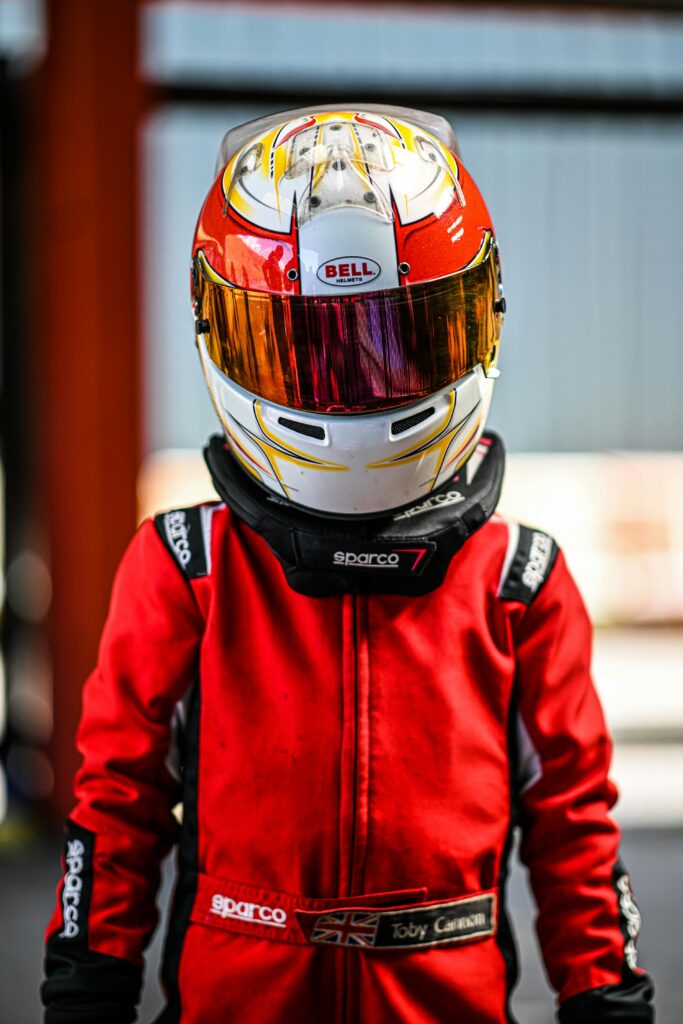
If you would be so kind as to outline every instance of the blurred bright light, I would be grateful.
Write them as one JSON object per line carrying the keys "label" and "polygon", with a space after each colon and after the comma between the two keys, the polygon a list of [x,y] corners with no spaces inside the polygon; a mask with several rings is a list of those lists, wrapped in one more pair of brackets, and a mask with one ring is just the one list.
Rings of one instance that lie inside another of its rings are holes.
{"label": "blurred bright light", "polygon": [[621,453],[519,454],[510,456],[500,507],[504,514],[551,532],[562,546],[596,624],[683,622],[683,454],[674,453]]}
{"label": "blurred bright light", "polygon": [[7,722],[7,698],[6,675],[4,657],[0,651],[0,743],[4,739]]}
{"label": "blurred bright light", "polygon": [[615,748],[612,774],[620,790],[620,798],[615,810],[615,816],[621,826],[646,827],[673,827],[680,828],[683,824],[683,744],[667,745],[617,744]]}
{"label": "blurred bright light", "polygon": [[44,52],[46,40],[46,31],[44,5],[42,0],[0,0],[0,57],[32,63],[38,60]]}
{"label": "blurred bright light", "polygon": [[33,551],[25,549],[12,560],[7,570],[7,601],[16,615],[29,622],[40,623],[48,612],[52,598],[52,585],[50,572],[44,560]]}
{"label": "blurred bright light", "polygon": [[53,723],[52,694],[52,672],[50,652],[47,637],[34,630],[17,629],[8,650],[8,673],[11,679],[7,704],[7,717],[13,735],[31,743],[44,744],[51,738]]}

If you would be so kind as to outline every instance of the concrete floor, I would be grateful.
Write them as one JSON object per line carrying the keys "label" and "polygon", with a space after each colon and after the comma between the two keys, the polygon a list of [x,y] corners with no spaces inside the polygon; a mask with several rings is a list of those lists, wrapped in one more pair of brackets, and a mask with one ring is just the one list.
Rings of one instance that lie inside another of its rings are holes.
{"label": "concrete floor", "polygon": [[[0,918],[2,922],[2,957],[0,961],[0,1024],[37,1024],[41,1019],[38,991],[42,968],[42,932],[52,907],[53,893],[59,871],[59,849],[54,840],[19,851],[0,853]],[[624,834],[623,855],[631,873],[644,922],[639,946],[641,963],[653,973],[657,987],[657,1024],[679,1024],[683,1018],[683,949],[681,922],[683,911],[683,830],[662,829],[658,830],[629,830]],[[513,1002],[520,1024],[550,1024],[553,1018],[553,999],[545,981],[532,932],[533,911],[522,870],[514,868],[511,889],[511,909],[520,946],[522,978]],[[156,974],[161,943],[159,930],[148,955],[147,979],[140,1014],[141,1024],[149,1024],[162,1001]],[[166,870],[162,902],[166,904],[170,885],[170,870]]]}

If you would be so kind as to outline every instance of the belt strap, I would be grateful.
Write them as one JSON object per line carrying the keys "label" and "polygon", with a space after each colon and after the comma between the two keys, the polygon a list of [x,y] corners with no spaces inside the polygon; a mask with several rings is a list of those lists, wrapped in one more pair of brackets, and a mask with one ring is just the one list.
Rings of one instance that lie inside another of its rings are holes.
{"label": "belt strap", "polygon": [[484,938],[496,932],[497,892],[493,890],[450,899],[426,900],[427,888],[417,888],[328,899],[306,897],[199,874],[193,909],[190,918],[193,922],[257,937],[290,942],[302,945],[321,944],[365,950],[417,949]]}

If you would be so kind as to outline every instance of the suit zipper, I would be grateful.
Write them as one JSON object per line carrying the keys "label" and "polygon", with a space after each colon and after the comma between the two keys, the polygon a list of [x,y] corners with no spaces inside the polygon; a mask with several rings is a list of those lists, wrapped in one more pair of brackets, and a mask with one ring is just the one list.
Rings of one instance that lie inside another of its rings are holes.
{"label": "suit zipper", "polygon": [[[358,598],[354,593],[343,596],[344,638],[344,724],[345,739],[342,768],[346,794],[343,835],[343,843],[340,847],[340,896],[353,896],[359,828],[359,719],[360,715],[358,649],[359,632],[358,617]],[[338,1024],[354,1024],[353,971],[353,951],[342,948],[339,963],[340,996],[335,1017]]]}
{"label": "suit zipper", "polygon": [[358,601],[357,594],[352,594],[352,633],[353,655],[353,776],[352,795],[352,813],[351,836],[349,856],[349,878],[353,879],[356,855],[357,822],[358,814],[358,769],[359,747],[359,697],[358,674]]}
{"label": "suit zipper", "polygon": [[[369,645],[366,598],[362,595],[345,594],[342,607],[344,635],[343,660],[343,687],[344,721],[342,755],[342,808],[340,846],[340,896],[350,896],[362,893],[364,884],[364,869],[368,838],[370,735],[369,730],[370,682]],[[339,963],[343,997],[339,1002],[341,1007],[338,1019],[343,1024],[357,1024],[353,1013],[357,1011],[358,955],[354,951],[344,950]]]}
{"label": "suit zipper", "polygon": [[[349,895],[355,895],[358,882],[357,873],[359,869],[357,862],[360,854],[359,845],[359,820],[361,795],[360,772],[361,744],[361,692],[359,660],[360,656],[360,598],[355,594],[351,594],[352,643],[353,647],[352,670],[353,741],[352,776],[352,807],[350,833],[348,875],[349,881]],[[357,990],[358,980],[357,961],[358,953],[346,948],[344,952],[344,1002],[343,1021],[347,1024],[357,1024]]]}

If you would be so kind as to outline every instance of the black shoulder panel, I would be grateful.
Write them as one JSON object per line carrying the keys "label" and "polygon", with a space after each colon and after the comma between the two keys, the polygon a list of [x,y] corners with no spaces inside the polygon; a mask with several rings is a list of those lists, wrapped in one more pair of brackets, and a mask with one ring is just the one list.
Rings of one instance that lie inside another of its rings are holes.
{"label": "black shoulder panel", "polygon": [[553,538],[541,531],[520,525],[516,547],[504,571],[498,595],[501,600],[517,601],[530,605],[538,594],[551,572],[559,550]]}
{"label": "black shoulder panel", "polygon": [[158,514],[154,521],[159,535],[184,574],[190,580],[209,575],[211,568],[210,548],[211,542],[211,518],[216,505],[199,505],[187,508],[174,510]]}

